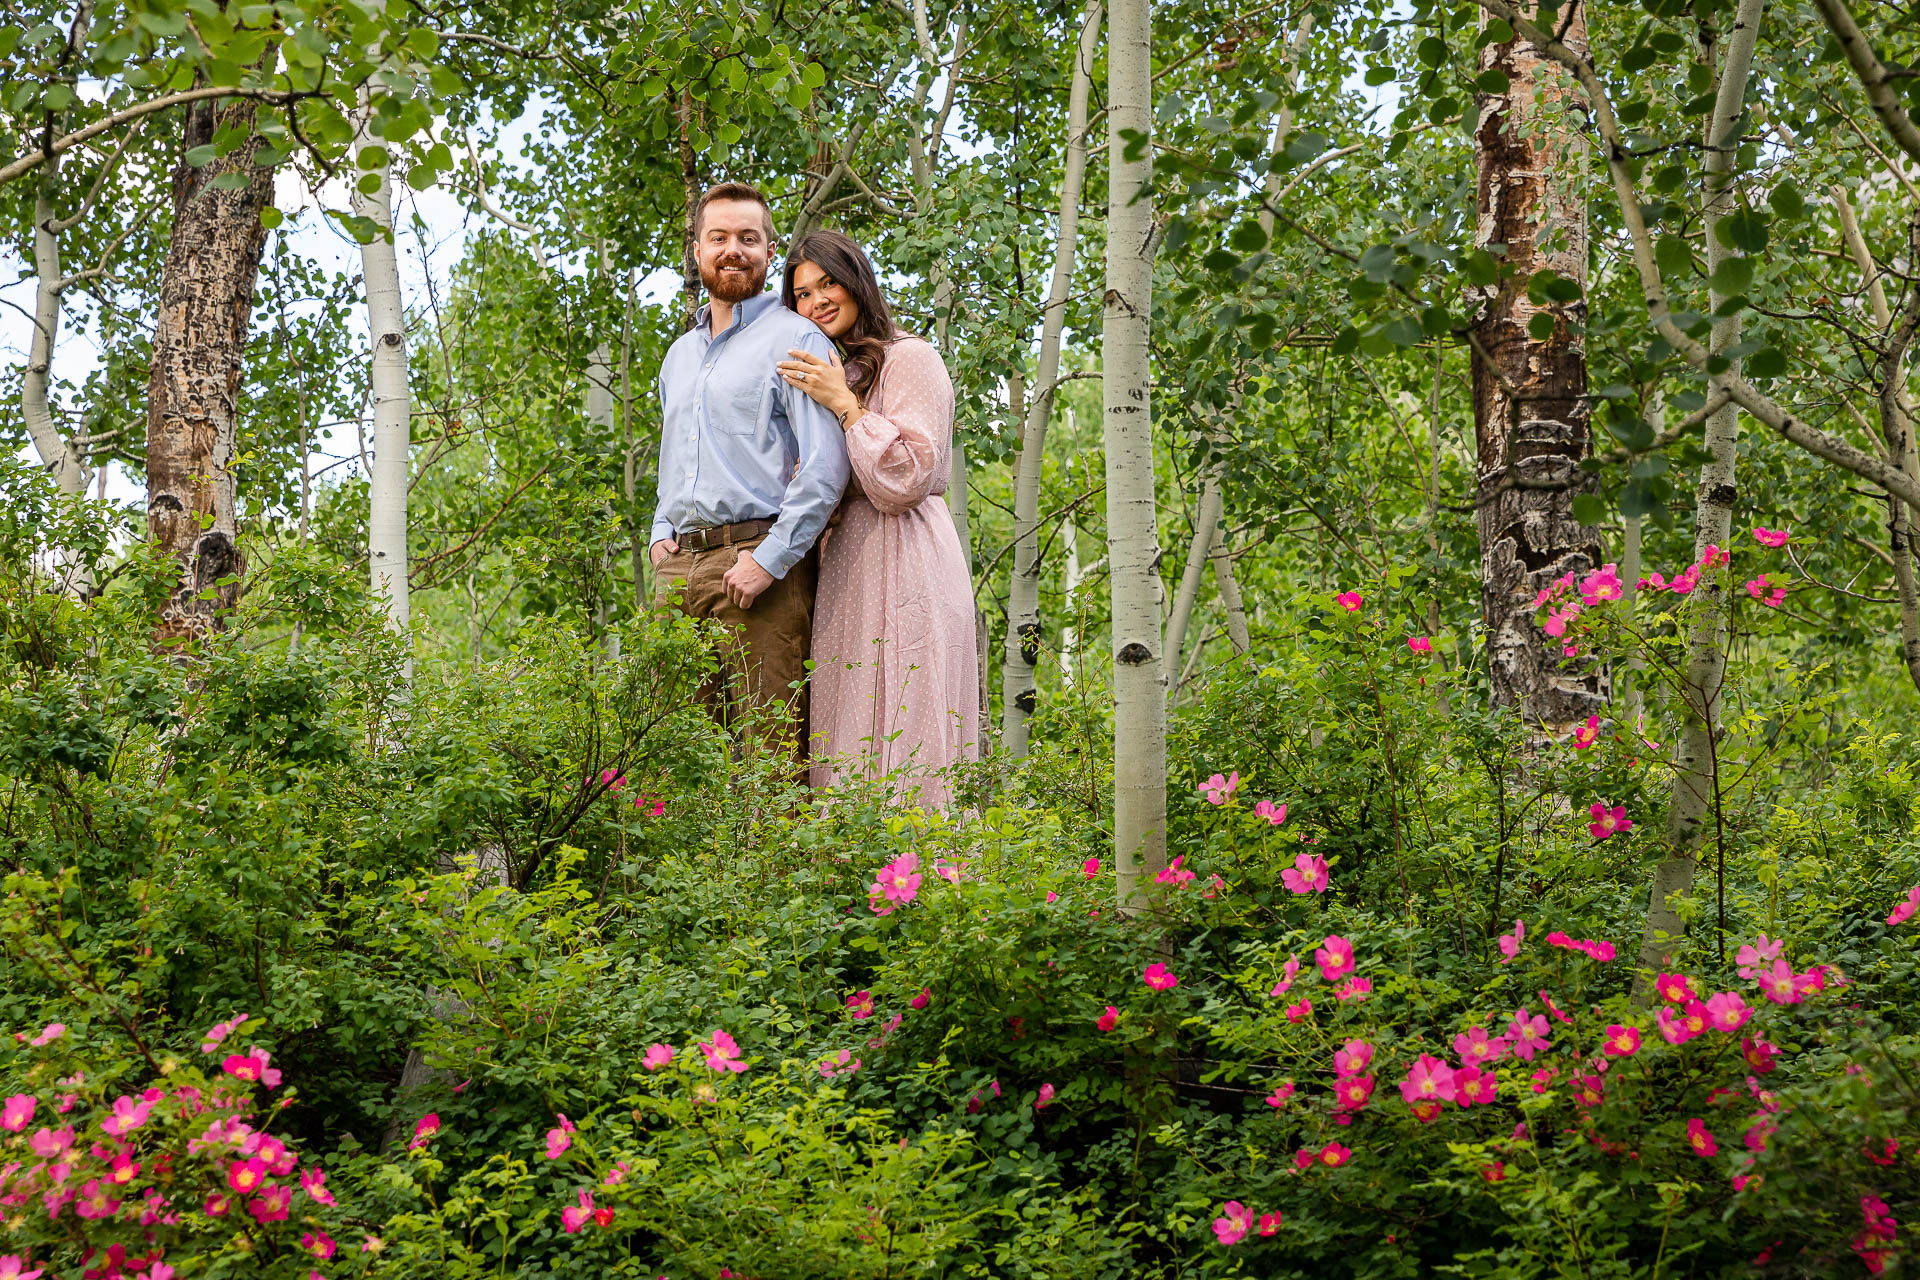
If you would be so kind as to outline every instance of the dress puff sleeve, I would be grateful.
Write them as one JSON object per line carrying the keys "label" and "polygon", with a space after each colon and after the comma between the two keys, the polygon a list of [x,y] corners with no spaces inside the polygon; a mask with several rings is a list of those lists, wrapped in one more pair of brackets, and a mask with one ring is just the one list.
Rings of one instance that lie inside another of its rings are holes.
{"label": "dress puff sleeve", "polygon": [[889,347],[876,396],[885,412],[869,409],[846,429],[846,444],[852,468],[866,497],[881,514],[897,516],[914,509],[930,494],[943,490],[949,469],[954,396],[951,381],[937,349],[920,338],[904,338]]}

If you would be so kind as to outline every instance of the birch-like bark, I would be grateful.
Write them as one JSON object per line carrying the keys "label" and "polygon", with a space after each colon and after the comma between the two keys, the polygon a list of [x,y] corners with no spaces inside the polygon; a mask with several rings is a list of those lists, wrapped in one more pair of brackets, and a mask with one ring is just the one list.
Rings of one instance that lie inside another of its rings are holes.
{"label": "birch-like bark", "polygon": [[[186,115],[180,158],[172,176],[174,219],[162,271],[150,366],[147,436],[147,518],[150,541],[176,565],[177,585],[162,609],[155,635],[157,644],[175,643],[221,625],[221,617],[235,604],[244,563],[236,542],[235,480],[231,468],[236,444],[237,406],[257,275],[267,234],[259,215],[272,199],[273,170],[253,163],[262,140],[252,129],[257,104],[251,99],[232,100],[223,109],[209,99],[193,103]],[[189,166],[184,156],[196,146],[209,145],[220,130],[248,135],[242,146],[202,167]],[[217,189],[212,181],[228,172],[243,177],[240,187]]]}
{"label": "birch-like bark", "polygon": [[1166,664],[1170,676],[1179,673],[1179,679],[1170,681],[1169,700],[1177,699],[1185,668],[1181,661],[1185,637],[1203,578],[1215,547],[1221,540],[1221,521],[1224,505],[1223,490],[1210,463],[1209,472],[1203,487],[1195,519],[1194,534],[1166,626],[1165,642]]}
{"label": "birch-like bark", "polygon": [[[1653,873],[1635,988],[1644,996],[1657,972],[1666,967],[1686,928],[1669,900],[1691,890],[1699,847],[1715,805],[1718,783],[1715,738],[1726,664],[1725,634],[1729,609],[1728,573],[1706,571],[1689,597],[1692,613],[1678,737],[1666,827],[1667,851]],[[1726,39],[1714,107],[1705,131],[1704,230],[1710,276],[1739,253],[1721,244],[1716,231],[1722,219],[1736,210],[1735,182],[1747,83],[1766,0],[1740,0]],[[1703,443],[1711,458],[1702,468],[1697,488],[1695,558],[1702,559],[1708,546],[1727,547],[1735,498],[1738,408],[1730,403],[1707,418]],[[1713,321],[1710,340],[1712,352],[1718,356],[1739,343],[1742,325],[1740,312]],[[1736,357],[1722,375],[1709,376],[1710,397],[1741,376]],[[1710,311],[1717,313],[1726,296],[1718,288],[1710,288]],[[1716,52],[1707,44],[1703,55],[1710,61]]]}
{"label": "birch-like bark", "polygon": [[[1565,77],[1533,41],[1520,37],[1483,47],[1480,69],[1504,71],[1510,84],[1502,94],[1482,94],[1475,143],[1478,177],[1476,245],[1487,250],[1501,245],[1512,275],[1482,291],[1472,368],[1476,428],[1481,589],[1493,702],[1516,709],[1524,721],[1554,735],[1604,707],[1599,667],[1573,667],[1535,622],[1533,603],[1540,589],[1568,572],[1585,573],[1601,563],[1598,533],[1572,516],[1573,498],[1588,485],[1578,466],[1590,448],[1590,408],[1583,336],[1584,299],[1557,308],[1537,306],[1528,297],[1528,281],[1544,269],[1587,285],[1588,263],[1584,134],[1569,120],[1578,104],[1564,88]],[[1567,46],[1579,52],[1587,47],[1584,4],[1556,20]],[[1555,323],[1545,340],[1532,336],[1529,323],[1543,314]]]}
{"label": "birch-like bark", "polygon": [[1114,829],[1118,903],[1124,911],[1140,909],[1143,885],[1166,866],[1166,777],[1165,698],[1150,383],[1150,324],[1155,246],[1152,197],[1151,20],[1149,0],[1114,0],[1110,8],[1108,107],[1109,187],[1107,269],[1102,345],[1103,412],[1105,431],[1114,723]]}
{"label": "birch-like bark", "polygon": [[[1592,124],[1602,139],[1610,179],[1623,225],[1630,242],[1635,271],[1649,319],[1660,336],[1693,367],[1704,370],[1712,357],[1709,348],[1693,339],[1674,322],[1664,281],[1655,256],[1654,241],[1640,203],[1629,148],[1604,86],[1590,59],[1566,45],[1507,0],[1475,0],[1482,10],[1506,21],[1541,50],[1576,74],[1586,94]],[[1743,378],[1722,375],[1726,393],[1755,420],[1794,445],[1920,507],[1920,475],[1909,475],[1880,455],[1871,454],[1793,414]]]}
{"label": "birch-like bark", "polygon": [[1087,121],[1092,69],[1098,50],[1103,0],[1090,0],[1084,12],[1069,83],[1069,102],[1054,261],[1043,316],[1034,398],[1025,416],[1021,447],[1016,463],[1014,506],[1014,564],[1009,586],[1008,624],[1003,662],[1003,750],[1015,759],[1025,756],[1028,746],[1028,721],[1035,709],[1041,634],[1040,607],[1039,504],[1048,423],[1058,378],[1061,340],[1077,247],[1079,207],[1085,174]]}
{"label": "birch-like bark", "polygon": [[[353,212],[376,223],[377,235],[359,248],[367,301],[371,354],[370,385],[374,435],[374,456],[370,474],[368,536],[370,587],[384,602],[390,627],[404,633],[410,625],[408,510],[410,471],[410,397],[404,314],[392,227],[390,161],[384,158],[379,165],[358,172],[378,176],[378,186],[365,192],[356,181],[351,198]],[[356,120],[355,157],[371,146],[385,153],[386,143],[372,132],[374,113],[369,90],[363,88]]]}

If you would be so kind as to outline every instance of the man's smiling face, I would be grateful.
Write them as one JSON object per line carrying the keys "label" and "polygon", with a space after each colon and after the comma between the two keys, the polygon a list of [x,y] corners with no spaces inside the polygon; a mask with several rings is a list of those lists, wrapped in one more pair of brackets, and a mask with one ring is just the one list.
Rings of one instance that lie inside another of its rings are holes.
{"label": "man's smiling face", "polygon": [[772,246],[768,228],[768,210],[754,201],[714,200],[704,208],[696,251],[702,282],[713,299],[733,305],[758,295],[766,283]]}

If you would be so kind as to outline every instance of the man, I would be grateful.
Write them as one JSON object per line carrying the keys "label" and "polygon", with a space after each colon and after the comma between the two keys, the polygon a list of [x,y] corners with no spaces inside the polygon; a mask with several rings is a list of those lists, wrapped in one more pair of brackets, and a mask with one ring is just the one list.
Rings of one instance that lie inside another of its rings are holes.
{"label": "man", "polygon": [[650,556],[664,594],[679,589],[678,607],[692,617],[716,619],[733,627],[739,640],[725,656],[729,689],[718,708],[726,719],[746,705],[783,704],[794,714],[804,751],[805,665],[809,652],[817,561],[812,550],[847,486],[850,470],[843,434],[833,415],[778,375],[775,365],[792,347],[830,358],[832,346],[818,328],[781,305],[776,294],[763,292],[774,242],[771,214],[762,193],[743,183],[720,183],[703,194],[694,215],[695,254],[710,303],[665,355],[658,379],[663,424]]}

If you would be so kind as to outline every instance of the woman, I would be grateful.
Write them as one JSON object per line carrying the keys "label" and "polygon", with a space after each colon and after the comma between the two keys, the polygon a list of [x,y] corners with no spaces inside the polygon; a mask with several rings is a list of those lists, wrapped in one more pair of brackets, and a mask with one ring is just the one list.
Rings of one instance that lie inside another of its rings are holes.
{"label": "woman", "polygon": [[[796,350],[777,366],[781,376],[839,417],[854,471],[836,526],[822,544],[813,628],[810,720],[814,786],[831,786],[840,766],[871,776],[892,775],[901,798],[930,808],[950,805],[950,787],[941,772],[956,761],[976,759],[979,685],[971,580],[956,532],[944,500],[950,466],[954,391],[942,359],[932,344],[896,329],[871,264],[856,242],[836,231],[811,232],[791,249],[784,267],[784,305],[816,323],[846,357],[827,360]],[[864,768],[850,757],[865,752]]]}

